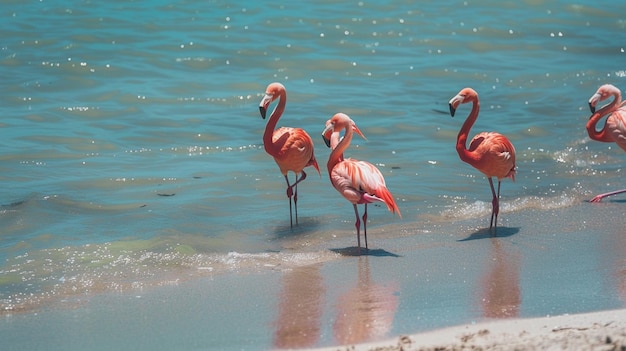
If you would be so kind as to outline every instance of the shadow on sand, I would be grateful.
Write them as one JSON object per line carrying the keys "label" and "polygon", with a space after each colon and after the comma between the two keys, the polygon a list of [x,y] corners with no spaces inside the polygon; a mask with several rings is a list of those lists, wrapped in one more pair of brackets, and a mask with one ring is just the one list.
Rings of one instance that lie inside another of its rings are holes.
{"label": "shadow on sand", "polygon": [[363,256],[386,257],[401,257],[400,255],[387,251],[383,249],[366,249],[362,247],[359,255],[359,248],[355,246],[351,247],[330,249],[332,251],[340,254],[343,256]]}
{"label": "shadow on sand", "polygon": [[489,228],[483,228],[471,234],[467,237],[456,241],[460,242],[474,240],[490,238],[501,238],[508,237],[512,236],[516,234],[520,231],[520,227],[498,227],[496,233],[492,232]]}

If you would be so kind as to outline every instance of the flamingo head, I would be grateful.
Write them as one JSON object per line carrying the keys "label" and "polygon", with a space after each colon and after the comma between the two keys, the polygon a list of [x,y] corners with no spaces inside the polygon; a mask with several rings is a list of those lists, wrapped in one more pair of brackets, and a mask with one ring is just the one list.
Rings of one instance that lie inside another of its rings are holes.
{"label": "flamingo head", "polygon": [[334,132],[334,127],[330,125],[331,121],[327,120],[326,122],[324,131],[322,133],[322,137],[327,147],[335,149],[333,147],[337,145],[332,145],[331,141],[332,135]]}
{"label": "flamingo head", "polygon": [[459,104],[466,103],[477,100],[478,96],[477,92],[471,88],[464,88],[455,96],[449,101],[449,107],[451,116],[454,117],[457,108]]}
{"label": "flamingo head", "polygon": [[597,104],[602,101],[609,98],[612,95],[621,100],[621,94],[620,90],[616,87],[610,84],[604,84],[593,94],[589,100],[589,107],[592,114],[595,113]]}
{"label": "flamingo head", "polygon": [[[323,139],[328,148],[334,149],[340,140],[338,134],[344,128],[351,127],[353,132],[357,133],[358,135],[367,140],[363,133],[362,133],[353,120],[349,118],[350,117],[343,113],[336,113],[331,119],[326,121],[325,129],[323,130],[322,135]],[[333,135],[337,133],[337,138],[333,140]]]}
{"label": "flamingo head", "polygon": [[263,97],[259,105],[260,114],[263,119],[265,119],[266,115],[268,109],[270,104],[280,96],[285,94],[285,87],[280,83],[275,82],[270,84],[269,84]]}

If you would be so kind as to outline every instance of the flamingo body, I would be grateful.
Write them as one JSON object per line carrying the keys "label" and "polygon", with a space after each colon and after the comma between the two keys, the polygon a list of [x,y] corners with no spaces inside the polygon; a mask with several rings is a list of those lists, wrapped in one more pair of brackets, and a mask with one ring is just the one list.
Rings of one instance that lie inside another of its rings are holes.
{"label": "flamingo body", "polygon": [[289,171],[293,172],[299,175],[305,167],[312,166],[319,172],[319,167],[314,155],[313,144],[311,137],[301,128],[281,127],[272,132],[272,142],[265,144],[265,151],[273,157],[283,175],[287,175]]}
{"label": "flamingo body", "polygon": [[607,118],[606,127],[610,135],[613,140],[622,150],[626,151],[626,110],[616,110]]}
{"label": "flamingo body", "polygon": [[[259,108],[262,118],[265,118],[267,110],[270,104],[277,99],[279,99],[278,104],[270,115],[263,137],[264,148],[267,153],[273,157],[287,183],[287,187],[286,194],[289,199],[290,217],[290,225],[293,226],[292,205],[292,197],[294,203],[296,222],[298,225],[297,202],[297,184],[306,179],[305,167],[312,166],[320,173],[319,167],[314,155],[314,148],[312,138],[301,128],[282,127],[275,129],[279,119],[284,111],[286,103],[286,88],[280,83],[275,82],[268,85],[264,96],[260,103]],[[292,184],[289,183],[288,172],[292,171],[296,174],[296,181]]]}
{"label": "flamingo body", "polygon": [[[355,225],[357,232],[358,251],[360,255],[360,221],[357,204],[365,204],[363,219],[365,246],[368,250],[366,225],[367,221],[367,204],[374,202],[383,202],[392,213],[396,213],[401,217],[400,211],[391,193],[387,188],[382,173],[371,163],[350,158],[344,159],[343,153],[348,147],[352,139],[354,132],[364,137],[354,122],[346,115],[342,113],[337,113],[327,123],[326,127],[322,134],[328,146],[333,149],[329,157],[327,167],[331,183],[336,190],[353,205],[356,218]],[[338,138],[341,130],[346,130],[343,139]]]}
{"label": "flamingo body", "polygon": [[[470,162],[463,160],[472,165],[487,177],[495,177],[499,180],[507,178],[515,179],[515,150],[511,142],[502,134],[495,132],[481,132],[472,139],[467,150],[472,156]],[[464,155],[464,150],[460,150],[459,155]]]}
{"label": "flamingo body", "polygon": [[[604,142],[615,142],[622,150],[626,151],[626,103],[621,101],[621,91],[616,87],[610,84],[604,84],[589,98],[589,105],[592,115],[587,123],[586,127],[589,137],[593,140]],[[623,189],[597,195],[589,201],[592,202],[599,202],[606,197],[626,192],[626,189]],[[608,104],[596,111],[596,105],[600,102],[609,98],[613,96],[613,100]],[[598,131],[596,127],[598,123],[603,117],[608,115],[604,127]]]}
{"label": "flamingo body", "polygon": [[385,203],[389,211],[394,212],[400,212],[392,195],[386,186],[384,178],[381,172],[371,163],[348,158],[334,166],[330,174],[331,182],[337,191],[352,204],[362,204],[371,203],[377,201]]}
{"label": "flamingo body", "polygon": [[[514,182],[516,173],[515,152],[515,148],[508,138],[501,134],[494,132],[483,132],[476,135],[470,142],[469,148],[465,147],[469,132],[478,117],[480,106],[478,95],[474,89],[470,88],[464,88],[455,96],[449,102],[450,112],[453,117],[458,106],[465,103],[472,103],[472,109],[458,134],[456,148],[461,160],[473,166],[485,175],[489,182],[492,193],[492,212],[490,224],[490,229],[497,230],[497,219],[499,212],[499,204],[501,180],[507,178],[511,178]],[[496,177],[498,181],[497,192],[494,188],[492,177]]]}

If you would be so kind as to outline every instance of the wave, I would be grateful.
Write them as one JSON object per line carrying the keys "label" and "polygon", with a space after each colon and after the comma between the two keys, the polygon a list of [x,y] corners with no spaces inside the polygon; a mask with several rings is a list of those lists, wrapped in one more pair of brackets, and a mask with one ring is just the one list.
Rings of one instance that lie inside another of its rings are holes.
{"label": "wave", "polygon": [[[530,210],[549,210],[570,207],[583,201],[592,193],[579,184],[576,185],[557,194],[551,196],[545,195],[534,195],[522,196],[511,199],[500,198],[500,214]],[[453,205],[449,205],[446,209],[442,210],[440,215],[443,220],[461,220],[484,216],[491,214],[492,206],[491,201],[476,201],[472,202],[464,201],[460,201],[457,199]]]}
{"label": "wave", "polygon": [[26,253],[7,260],[5,265],[0,268],[0,314],[28,312],[76,299],[87,299],[94,294],[113,292],[119,293],[136,292],[152,287],[168,285],[176,285],[190,279],[232,272],[241,273],[258,273],[266,271],[292,269],[296,267],[324,262],[339,258],[341,254],[326,250],[316,252],[212,253],[197,253],[192,245],[177,243],[164,238],[144,240],[130,240],[39,250]]}

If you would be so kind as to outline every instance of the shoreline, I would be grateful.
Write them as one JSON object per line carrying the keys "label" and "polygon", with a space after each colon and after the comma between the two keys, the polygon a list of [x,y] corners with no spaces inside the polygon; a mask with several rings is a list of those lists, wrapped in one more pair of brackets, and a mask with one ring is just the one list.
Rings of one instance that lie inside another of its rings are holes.
{"label": "shoreline", "polygon": [[[354,236],[336,230],[311,243],[308,236],[282,238],[283,251],[254,254],[233,252],[217,256],[199,253],[176,256],[131,242],[128,251],[124,246],[111,250],[94,250],[98,255],[74,254],[74,248],[62,249],[56,260],[64,263],[66,258],[89,258],[93,264],[112,256],[122,263],[88,271],[83,277],[74,265],[63,274],[66,289],[90,281],[98,282],[79,293],[66,294],[32,313],[12,313],[1,320],[0,333],[8,350],[96,350],[103,349],[170,350],[222,349],[227,350],[287,349],[318,350],[498,350],[589,349],[626,351],[626,298],[624,264],[623,206],[609,202],[600,206],[579,205],[549,210],[530,210],[508,214],[495,238],[482,226],[483,218],[437,224],[430,230],[421,230],[420,223],[376,227],[369,254],[353,258]],[[51,257],[36,258],[31,253],[24,271]],[[584,217],[585,222],[567,222],[563,219]],[[306,240],[309,246],[298,246]],[[193,245],[182,240],[181,245]]]}
{"label": "shoreline", "polygon": [[473,324],[466,324],[409,335],[403,335],[383,341],[359,344],[330,347],[317,349],[321,351],[341,350],[370,351],[380,351],[407,350],[418,351],[451,350],[546,350],[551,349],[566,350],[626,350],[626,309],[612,310],[579,314],[570,314],[532,318],[519,318],[503,320],[494,320]]}

